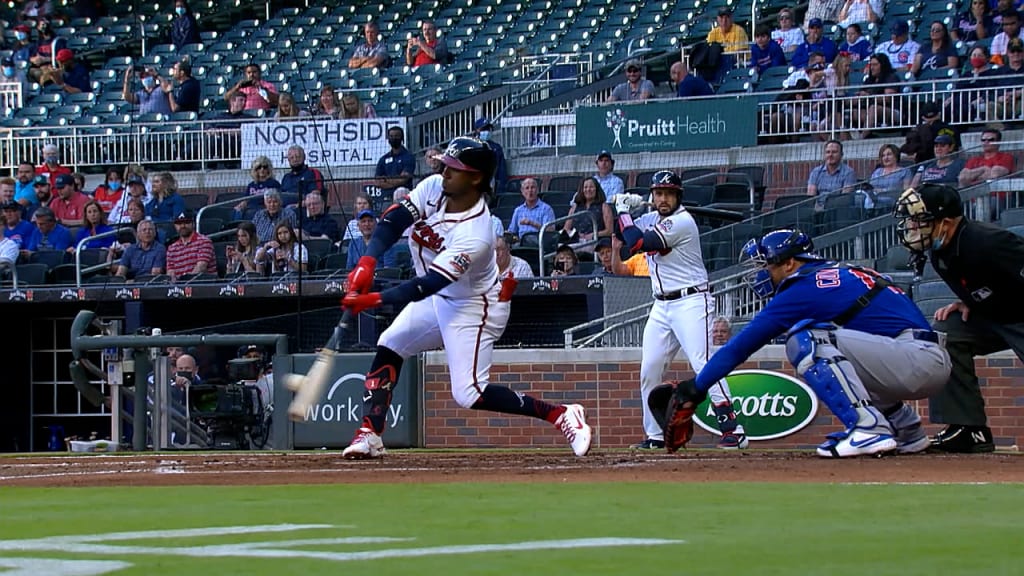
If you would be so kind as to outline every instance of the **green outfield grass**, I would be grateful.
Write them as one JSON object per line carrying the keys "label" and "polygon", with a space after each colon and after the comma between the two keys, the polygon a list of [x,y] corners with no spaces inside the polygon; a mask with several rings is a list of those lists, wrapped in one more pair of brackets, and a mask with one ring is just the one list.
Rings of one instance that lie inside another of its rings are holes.
{"label": "green outfield grass", "polygon": [[[0,497],[0,574],[70,574],[258,576],[275,575],[361,574],[371,576],[399,574],[590,575],[898,575],[1018,575],[1024,573],[1019,544],[1024,485],[854,485],[723,483],[511,484],[353,485],[75,489],[2,488]],[[273,526],[257,533],[202,534],[142,532],[206,528]],[[108,533],[128,533],[107,538],[55,540],[57,536],[99,535]],[[39,559],[74,561],[64,564],[43,564]],[[284,524],[306,526],[292,531]]]}

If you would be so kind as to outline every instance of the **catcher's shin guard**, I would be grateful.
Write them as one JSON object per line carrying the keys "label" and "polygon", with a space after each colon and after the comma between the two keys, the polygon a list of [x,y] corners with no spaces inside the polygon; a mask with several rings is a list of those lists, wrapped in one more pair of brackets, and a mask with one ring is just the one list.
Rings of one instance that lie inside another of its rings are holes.
{"label": "catcher's shin guard", "polygon": [[668,421],[666,416],[673,393],[674,385],[670,383],[663,383],[652,390],[648,396],[647,403],[653,417],[664,433],[667,427]]}
{"label": "catcher's shin guard", "polygon": [[694,431],[693,417],[697,407],[707,398],[707,392],[697,390],[694,378],[679,382],[676,386],[670,399],[665,415],[666,422],[664,439],[667,453],[673,453],[685,446],[692,438]]}

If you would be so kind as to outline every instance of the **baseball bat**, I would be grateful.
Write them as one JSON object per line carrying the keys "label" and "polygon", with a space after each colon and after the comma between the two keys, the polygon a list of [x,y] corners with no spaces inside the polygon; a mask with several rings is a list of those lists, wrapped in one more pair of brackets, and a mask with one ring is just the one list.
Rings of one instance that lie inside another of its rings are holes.
{"label": "baseball bat", "polygon": [[697,206],[685,206],[686,211],[694,215],[717,219],[725,221],[736,222],[744,220],[747,217],[742,213],[730,210],[717,209]]}
{"label": "baseball bat", "polygon": [[339,354],[337,350],[344,335],[354,323],[355,315],[346,309],[326,345],[319,351],[313,365],[305,376],[294,374],[286,374],[284,383],[287,388],[296,393],[288,409],[288,416],[293,421],[300,422],[304,420],[310,408],[320,397],[327,384],[336,358]]}

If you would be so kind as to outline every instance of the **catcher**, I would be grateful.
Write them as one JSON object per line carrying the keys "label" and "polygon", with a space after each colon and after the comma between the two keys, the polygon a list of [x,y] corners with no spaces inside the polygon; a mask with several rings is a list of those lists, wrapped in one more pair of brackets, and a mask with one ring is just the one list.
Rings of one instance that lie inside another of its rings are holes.
{"label": "catcher", "polygon": [[672,452],[685,445],[693,435],[693,412],[707,395],[708,388],[781,333],[786,333],[786,354],[797,372],[846,428],[830,435],[816,450],[824,458],[841,458],[890,452],[917,453],[930,447],[917,413],[904,400],[925,398],[942,389],[949,376],[951,365],[940,333],[934,332],[913,302],[886,278],[869,269],[829,261],[814,253],[811,239],[799,229],[772,231],[759,239],[749,241],[742,250],[741,262],[749,268],[745,280],[759,298],[774,297],[747,327],[714,355],[694,379],[657,387],[648,400],[653,414],[661,416],[667,451]]}

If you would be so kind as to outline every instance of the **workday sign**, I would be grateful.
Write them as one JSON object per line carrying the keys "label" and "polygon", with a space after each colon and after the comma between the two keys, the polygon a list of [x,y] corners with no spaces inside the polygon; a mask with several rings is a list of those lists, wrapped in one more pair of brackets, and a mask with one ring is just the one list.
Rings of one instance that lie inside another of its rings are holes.
{"label": "workday sign", "polygon": [[[738,420],[744,426],[746,435],[752,440],[766,440],[780,438],[793,434],[807,426],[814,418],[818,409],[818,401],[812,390],[803,382],[790,376],[774,372],[758,370],[742,370],[731,373],[727,378]],[[709,399],[699,406],[695,414],[695,420],[700,427],[714,434],[721,434]]]}
{"label": "workday sign", "polygon": [[618,150],[626,153],[721,148],[756,145],[756,98],[726,98],[722,99],[683,99],[627,105],[620,103],[599,106],[579,107],[576,113],[576,145],[579,155],[596,154],[603,150]]}

